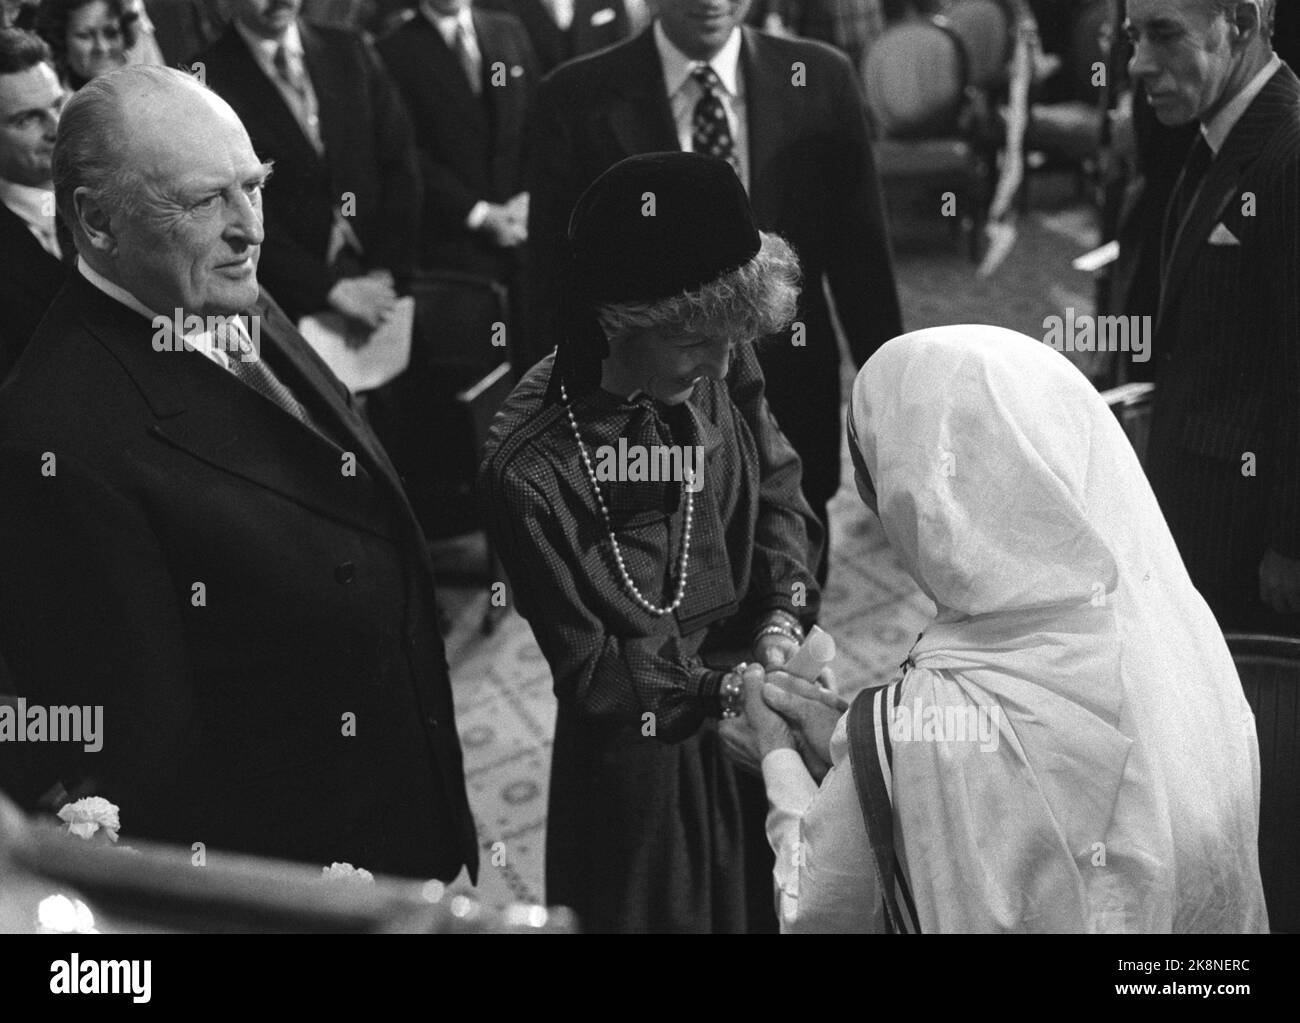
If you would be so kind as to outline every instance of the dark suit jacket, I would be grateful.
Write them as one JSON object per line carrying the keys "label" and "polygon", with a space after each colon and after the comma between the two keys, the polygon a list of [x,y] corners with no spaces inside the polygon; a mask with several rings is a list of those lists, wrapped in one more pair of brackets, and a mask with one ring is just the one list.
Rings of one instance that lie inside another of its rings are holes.
{"label": "dark suit jacket", "polygon": [[17,361],[65,278],[65,267],[41,246],[21,218],[0,202],[0,382]]}
{"label": "dark suit jacket", "polygon": [[343,273],[325,263],[333,220],[332,212],[349,192],[355,199],[355,215],[349,220],[365,250],[365,269],[387,268],[400,280],[409,277],[417,259],[420,185],[410,127],[400,96],[369,45],[357,34],[299,23],[306,67],[316,93],[325,158],[318,157],[275,85],[269,79],[232,25],[218,43],[196,59],[204,64],[207,84],[230,103],[243,122],[259,157],[276,163],[264,196],[265,236],[258,278],[294,320],[326,307],[329,290]]}
{"label": "dark suit jacket", "polygon": [[123,834],[326,863],[337,860],[396,874],[445,878],[478,861],[444,652],[436,621],[434,580],[424,541],[386,455],[355,411],[346,392],[265,293],[255,310],[265,360],[338,442],[329,442],[195,351],[153,351],[150,323],[74,274],[64,287],[0,396],[0,550],[0,647],[22,695],[33,704],[104,707],[103,749],[95,754],[69,743],[0,743],[0,780],[28,807],[58,779],[68,791],[101,795],[120,805]]}
{"label": "dark suit jacket", "polygon": [[629,20],[622,0],[575,0],[573,20],[568,29],[561,29],[542,0],[479,0],[476,8],[497,10],[515,15],[525,28],[544,74],[562,63],[617,43],[628,36],[630,28]]}
{"label": "dark suit jacket", "polygon": [[[1284,65],[1251,104],[1212,163],[1164,268],[1162,295],[1153,345],[1156,389],[1148,456],[1149,476],[1192,579],[1222,619],[1248,615],[1259,609],[1257,567],[1267,548],[1300,558],[1300,80]],[[1230,232],[1241,244],[1210,244],[1217,224]]]}
{"label": "dark suit jacket", "polygon": [[[901,332],[901,320],[878,182],[869,140],[865,108],[854,72],[844,56],[824,44],[778,38],[745,28],[741,60],[746,83],[751,203],[761,229],[782,234],[796,249],[806,276],[798,319],[806,327],[801,347],[790,334],[768,340],[759,351],[772,411],[804,462],[804,490],[815,510],[838,490],[840,470],[840,356],[821,282],[827,278],[856,363],[862,364],[879,345]],[[680,148],[651,28],[631,40],[558,69],[539,88],[530,140],[530,263],[532,274],[529,325],[537,340],[530,363],[554,346],[554,315],[569,215],[579,195],[598,175],[628,155]],[[805,86],[792,86],[793,64],[805,66]]]}
{"label": "dark suit jacket", "polygon": [[507,253],[465,228],[465,219],[478,200],[501,204],[523,189],[522,150],[527,109],[538,78],[536,60],[522,26],[514,17],[476,9],[472,16],[482,60],[484,86],[480,97],[474,97],[459,60],[435,26],[421,13],[416,13],[376,46],[410,111],[424,185],[423,264],[501,277]]}

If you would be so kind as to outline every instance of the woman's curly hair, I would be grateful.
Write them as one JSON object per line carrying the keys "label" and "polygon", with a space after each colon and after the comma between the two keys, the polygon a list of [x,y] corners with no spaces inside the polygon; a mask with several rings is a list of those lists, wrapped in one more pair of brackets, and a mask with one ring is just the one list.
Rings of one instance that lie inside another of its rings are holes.
{"label": "woman's curly hair", "polygon": [[745,265],[698,289],[655,301],[606,304],[596,309],[600,325],[610,341],[651,328],[667,334],[728,338],[732,343],[751,341],[785,330],[794,319],[800,292],[801,274],[797,256],[788,242],[775,233],[761,232],[761,250]]}
{"label": "woman's curly hair", "polygon": [[[94,0],[41,0],[34,19],[34,28],[50,47],[54,60],[54,65],[61,78],[76,89],[86,83],[71,71],[68,62],[67,36],[72,13],[96,1]],[[138,15],[136,11],[127,9],[123,0],[102,0],[108,8],[110,15],[117,19],[122,35],[124,50],[130,50],[135,44],[138,31]]]}

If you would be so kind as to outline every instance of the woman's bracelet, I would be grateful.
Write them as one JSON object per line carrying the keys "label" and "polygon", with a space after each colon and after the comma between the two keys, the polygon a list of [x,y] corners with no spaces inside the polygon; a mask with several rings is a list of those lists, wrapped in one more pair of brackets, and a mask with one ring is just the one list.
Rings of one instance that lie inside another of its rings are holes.
{"label": "woman's bracelet", "polygon": [[794,616],[785,611],[777,610],[769,614],[767,621],[755,634],[752,642],[757,643],[759,639],[766,635],[780,634],[792,639],[797,644],[802,643],[805,637],[801,625]]}
{"label": "woman's bracelet", "polygon": [[719,701],[722,719],[729,719],[739,717],[743,709],[744,692],[743,685],[743,674],[748,665],[743,662],[736,666],[724,676],[719,688]]}

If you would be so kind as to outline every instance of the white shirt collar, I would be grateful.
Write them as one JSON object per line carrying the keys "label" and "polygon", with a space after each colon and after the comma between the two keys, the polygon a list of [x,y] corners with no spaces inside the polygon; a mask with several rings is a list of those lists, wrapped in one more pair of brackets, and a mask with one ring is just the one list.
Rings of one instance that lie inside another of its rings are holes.
{"label": "white shirt collar", "polygon": [[282,44],[291,59],[301,59],[303,52],[303,45],[296,21],[290,23],[284,35],[279,39],[268,39],[257,35],[246,28],[240,21],[236,20],[234,24],[237,32],[242,36],[253,53],[260,58],[266,66],[273,66],[275,53]]}
{"label": "white shirt collar", "polygon": [[53,229],[54,223],[53,192],[47,189],[20,184],[0,178],[0,201],[26,223],[40,230]]}
{"label": "white shirt collar", "polygon": [[1232,100],[1227,103],[1206,123],[1201,126],[1203,136],[1215,156],[1221,150],[1232,130],[1261,91],[1282,63],[1281,59],[1275,52],[1270,60],[1245,87]]}
{"label": "white shirt collar", "polygon": [[[698,65],[704,62],[691,59],[681,52],[669,39],[664,31],[660,20],[656,19],[654,25],[654,36],[663,69],[665,83],[669,97],[676,94],[690,79],[692,70]],[[723,87],[732,97],[740,96],[739,71],[739,58],[742,40],[741,29],[737,26],[721,49],[708,63],[718,76]]]}
{"label": "white shirt collar", "polygon": [[420,9],[423,14],[440,33],[449,46],[453,44],[457,27],[462,28],[470,38],[474,37],[471,8],[468,4],[455,15],[445,15],[438,13],[429,3],[421,2]]}
{"label": "white shirt collar", "polygon": [[[174,317],[168,317],[155,313],[142,303],[131,293],[94,270],[86,261],[78,257],[77,262],[78,270],[86,280],[106,295],[148,319],[157,330],[162,320],[170,324],[174,322]],[[227,353],[218,345],[212,331],[205,331],[183,334],[182,339],[186,347],[199,352],[226,369],[230,368]]]}

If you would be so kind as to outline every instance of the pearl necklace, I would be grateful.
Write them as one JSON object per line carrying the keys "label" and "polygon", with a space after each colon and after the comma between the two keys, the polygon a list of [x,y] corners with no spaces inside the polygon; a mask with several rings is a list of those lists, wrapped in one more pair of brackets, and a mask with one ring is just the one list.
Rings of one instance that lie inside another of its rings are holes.
{"label": "pearl necklace", "polygon": [[615,562],[625,588],[633,600],[643,609],[656,616],[664,616],[675,612],[682,603],[686,589],[693,514],[693,495],[694,473],[687,480],[686,505],[681,549],[678,560],[678,582],[675,596],[671,604],[661,607],[651,603],[643,596],[627,571],[621,550],[612,527],[612,523],[600,489],[595,471],[583,440],[563,383],[560,383],[560,393],[585,470],[591,483],[613,552]]}

